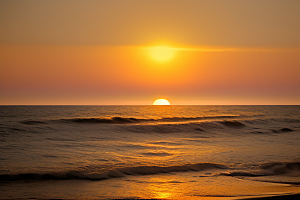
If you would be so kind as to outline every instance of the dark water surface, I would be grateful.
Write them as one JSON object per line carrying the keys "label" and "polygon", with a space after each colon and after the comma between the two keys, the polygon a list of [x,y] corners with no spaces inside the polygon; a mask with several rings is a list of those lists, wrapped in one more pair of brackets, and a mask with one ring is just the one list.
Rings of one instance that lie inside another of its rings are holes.
{"label": "dark water surface", "polygon": [[47,199],[51,198],[80,199],[148,198],[165,199],[175,199],[224,198],[229,199],[279,194],[293,194],[300,191],[300,106],[0,106],[1,121],[0,126],[0,180],[1,199],[32,198]]}

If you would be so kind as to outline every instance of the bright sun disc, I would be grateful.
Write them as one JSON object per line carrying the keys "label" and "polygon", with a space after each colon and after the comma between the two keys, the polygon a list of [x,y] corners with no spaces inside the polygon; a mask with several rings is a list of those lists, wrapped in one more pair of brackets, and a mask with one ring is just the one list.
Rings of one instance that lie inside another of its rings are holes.
{"label": "bright sun disc", "polygon": [[170,105],[169,101],[165,99],[158,99],[154,101],[153,105]]}
{"label": "bright sun disc", "polygon": [[156,46],[158,47],[153,47],[149,48],[149,54],[154,60],[159,61],[166,61],[171,59],[175,55],[175,51],[174,48],[172,48],[164,46]]}

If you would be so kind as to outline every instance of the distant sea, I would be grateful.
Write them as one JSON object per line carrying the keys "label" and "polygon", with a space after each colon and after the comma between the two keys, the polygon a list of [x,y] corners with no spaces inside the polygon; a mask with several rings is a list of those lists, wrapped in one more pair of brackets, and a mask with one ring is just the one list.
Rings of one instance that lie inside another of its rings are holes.
{"label": "distant sea", "polygon": [[0,106],[0,199],[203,199],[240,199],[252,197],[268,196],[300,193],[300,106],[172,106]]}

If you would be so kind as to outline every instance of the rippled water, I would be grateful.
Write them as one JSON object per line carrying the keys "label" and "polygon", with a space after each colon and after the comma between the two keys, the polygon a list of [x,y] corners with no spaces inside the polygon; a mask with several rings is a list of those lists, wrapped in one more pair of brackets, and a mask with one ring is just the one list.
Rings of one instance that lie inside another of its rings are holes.
{"label": "rippled water", "polygon": [[0,171],[2,198],[39,198],[43,199],[56,198],[76,199],[85,198],[109,199],[118,198],[185,198],[215,197],[237,198],[256,195],[260,196],[279,193],[299,193],[300,175],[300,106],[1,106],[0,139],[1,144]]}

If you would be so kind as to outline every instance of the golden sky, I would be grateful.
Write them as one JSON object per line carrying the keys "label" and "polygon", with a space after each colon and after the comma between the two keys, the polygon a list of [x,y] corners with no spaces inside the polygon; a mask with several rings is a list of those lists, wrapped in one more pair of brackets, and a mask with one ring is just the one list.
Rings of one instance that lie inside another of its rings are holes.
{"label": "golden sky", "polygon": [[300,104],[300,1],[294,0],[126,0],[87,0],[83,1],[73,0],[0,0],[0,104],[39,104],[151,105],[155,99],[166,98],[173,104],[220,104]]}

